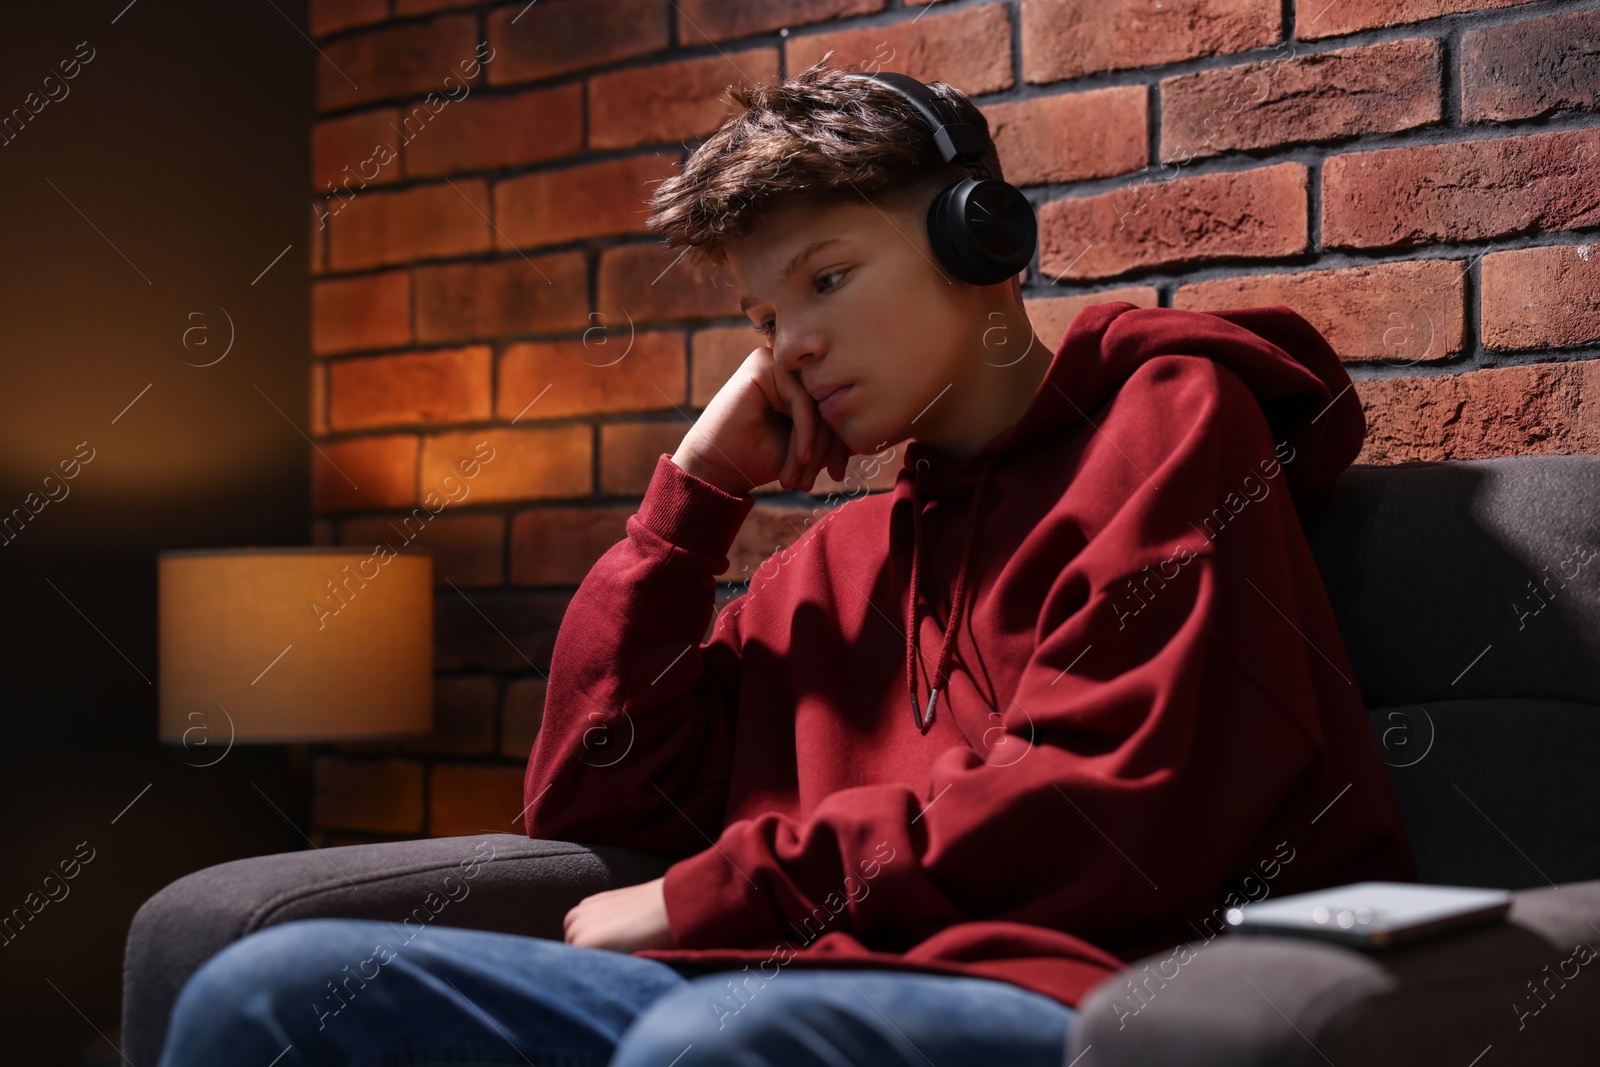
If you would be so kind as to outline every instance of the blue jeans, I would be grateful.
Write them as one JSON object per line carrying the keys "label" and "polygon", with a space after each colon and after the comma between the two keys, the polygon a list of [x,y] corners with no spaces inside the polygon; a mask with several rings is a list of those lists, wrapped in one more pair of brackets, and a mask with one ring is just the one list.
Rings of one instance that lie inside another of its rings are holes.
{"label": "blue jeans", "polygon": [[554,940],[442,926],[402,926],[375,920],[316,918],[286,922],[247,935],[213,956],[190,977],[174,1005],[160,1067],[377,1067],[395,1064],[513,1064],[543,1067],[687,1067],[700,1064],[908,1067],[986,1065],[1061,1067],[1075,1011],[1041,994],[998,980],[891,971],[755,966],[740,970],[702,970]]}

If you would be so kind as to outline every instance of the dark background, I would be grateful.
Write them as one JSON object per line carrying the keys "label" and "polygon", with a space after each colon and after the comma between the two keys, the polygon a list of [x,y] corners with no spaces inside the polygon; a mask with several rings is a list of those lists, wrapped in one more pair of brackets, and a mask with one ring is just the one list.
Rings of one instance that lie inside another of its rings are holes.
{"label": "dark background", "polygon": [[[305,0],[212,4],[189,0],[115,0],[111,3],[9,4],[0,10],[0,116],[11,114],[54,73],[56,97],[0,147],[4,285],[0,285],[0,515],[9,515],[77,450],[94,456],[0,551],[4,735],[0,763],[0,916],[10,916],[62,861],[91,854],[61,898],[0,936],[0,998],[7,1021],[0,1062],[35,1065],[116,1063],[123,944],[131,917],[145,899],[184,873],[233,858],[306,847],[285,813],[293,810],[282,746],[235,747],[224,757],[157,743],[156,555],[167,548],[308,543],[309,143],[315,50],[305,36]],[[68,81],[58,63],[95,52]]]}

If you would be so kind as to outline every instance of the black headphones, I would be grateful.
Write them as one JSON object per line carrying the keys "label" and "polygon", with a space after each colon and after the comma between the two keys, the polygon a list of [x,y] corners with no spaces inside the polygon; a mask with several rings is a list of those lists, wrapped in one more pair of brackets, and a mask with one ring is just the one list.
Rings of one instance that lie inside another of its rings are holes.
{"label": "black headphones", "polygon": [[977,128],[946,113],[941,98],[916,78],[899,72],[881,71],[869,73],[852,71],[850,76],[871,78],[892,89],[909,101],[928,123],[943,161],[966,167],[975,177],[963,179],[942,190],[931,204],[926,220],[930,242],[942,264],[955,276],[973,285],[990,285],[1014,276],[1029,264],[1037,244],[1037,223],[1032,205],[1017,187],[991,176],[981,160],[982,146]]}

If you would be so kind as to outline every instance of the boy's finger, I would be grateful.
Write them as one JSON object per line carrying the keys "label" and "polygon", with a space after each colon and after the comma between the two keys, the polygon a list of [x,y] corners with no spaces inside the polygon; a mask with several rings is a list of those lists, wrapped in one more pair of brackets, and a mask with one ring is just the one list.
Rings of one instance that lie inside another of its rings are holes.
{"label": "boy's finger", "polygon": [[827,463],[829,444],[831,440],[831,429],[822,419],[815,419],[813,433],[807,447],[808,461],[806,467],[806,477],[813,487],[815,479]]}
{"label": "boy's finger", "polygon": [[843,482],[848,472],[848,466],[850,455],[848,445],[836,437],[829,447],[829,473],[836,481]]}
{"label": "boy's finger", "polygon": [[797,454],[801,463],[808,463],[813,455],[811,444],[815,431],[815,424],[822,421],[816,417],[814,402],[796,377],[792,382],[795,396],[791,406],[791,415],[794,424],[793,435],[796,442]]}
{"label": "boy's finger", "polygon": [[808,462],[802,475],[804,489],[808,492],[814,491],[817,478],[826,464],[826,453],[820,444],[812,444],[812,460]]}
{"label": "boy's finger", "polygon": [[779,476],[779,480],[786,490],[792,490],[800,478],[800,458],[798,458],[798,445],[800,445],[800,433],[794,421],[789,423],[789,443],[784,459],[784,468]]}

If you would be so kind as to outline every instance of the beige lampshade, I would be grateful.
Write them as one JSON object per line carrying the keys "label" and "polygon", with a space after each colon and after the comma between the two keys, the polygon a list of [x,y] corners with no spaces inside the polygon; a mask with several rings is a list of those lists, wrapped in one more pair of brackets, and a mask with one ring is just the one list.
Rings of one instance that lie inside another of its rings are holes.
{"label": "beige lampshade", "polygon": [[221,751],[225,742],[288,743],[431,734],[433,677],[432,560],[427,554],[396,554],[383,545],[383,551],[315,547],[229,549],[162,552],[158,560],[160,740],[192,747],[197,738]]}

